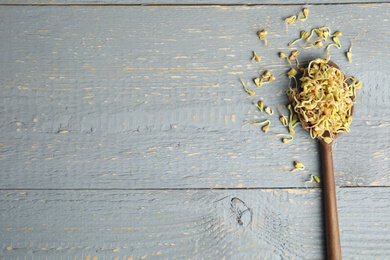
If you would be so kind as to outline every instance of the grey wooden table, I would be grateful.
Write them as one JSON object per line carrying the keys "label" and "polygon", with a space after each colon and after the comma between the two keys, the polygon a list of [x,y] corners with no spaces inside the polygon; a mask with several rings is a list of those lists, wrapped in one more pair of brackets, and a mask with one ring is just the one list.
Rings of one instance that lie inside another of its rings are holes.
{"label": "grey wooden table", "polygon": [[[390,255],[390,37],[390,5],[384,1],[311,1],[308,6],[310,13],[307,21],[294,23],[286,30],[284,19],[299,12],[302,4],[292,0],[275,1],[231,0],[223,2],[204,0],[132,0],[68,0],[2,0],[0,6],[0,104],[1,109],[0,156],[0,259],[305,259],[325,259],[325,249],[322,192],[320,185],[304,186],[311,173],[320,175],[319,145],[304,130],[297,128],[293,142],[284,145],[273,133],[287,133],[278,120],[277,105],[288,102],[284,93],[289,81],[282,75],[273,83],[258,89],[251,82],[260,69],[269,69],[277,76],[289,68],[278,56],[279,51],[291,52],[288,42],[298,37],[300,31],[324,25],[342,32],[342,49],[331,49],[332,58],[346,73],[363,81],[363,89],[359,91],[351,132],[339,138],[334,148],[334,159],[343,259],[388,259]],[[245,120],[266,120],[272,121],[270,132],[264,135],[259,127],[242,127]],[[276,112],[271,116],[260,112],[251,103],[261,99]],[[324,57],[324,50],[308,49],[299,55],[303,62],[318,56]],[[348,63],[345,54],[352,40],[363,29],[367,32],[354,42],[352,63]],[[260,29],[267,29],[270,47],[266,48],[255,34]],[[257,92],[252,98],[243,91],[239,77]],[[290,173],[294,161],[302,161],[307,169]],[[263,58],[260,63],[249,61],[254,50]]]}

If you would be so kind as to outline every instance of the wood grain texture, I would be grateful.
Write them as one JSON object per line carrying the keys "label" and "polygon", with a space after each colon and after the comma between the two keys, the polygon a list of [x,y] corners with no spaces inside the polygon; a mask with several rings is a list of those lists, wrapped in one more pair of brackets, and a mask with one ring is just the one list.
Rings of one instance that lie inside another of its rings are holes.
{"label": "wood grain texture", "polygon": [[[275,190],[258,190],[142,191],[37,191],[25,190],[0,192],[0,259],[95,259],[167,259],[271,259],[324,259],[325,252],[322,207],[322,195],[319,189],[311,190],[273,189]],[[390,235],[389,231],[390,223],[388,215],[390,188],[343,188],[338,190],[342,250],[344,259],[385,259],[390,253]]]}
{"label": "wood grain texture", "polygon": [[[342,50],[331,50],[332,58],[348,75],[353,75],[364,82],[358,97],[351,133],[339,138],[334,151],[336,186],[386,186],[390,184],[389,86],[390,46],[388,33],[390,5],[311,6],[311,19],[289,27],[287,36],[283,18],[298,10],[299,6],[225,7],[40,7],[2,6],[0,22],[1,38],[0,52],[1,68],[0,72],[1,104],[0,159],[2,163],[0,188],[61,188],[65,189],[86,188],[141,188],[302,187],[310,174],[319,174],[320,168],[317,143],[302,129],[298,129],[294,141],[286,145],[273,135],[262,133],[259,127],[243,126],[246,120],[272,119],[271,133],[287,133],[278,120],[277,105],[288,102],[283,92],[287,88],[288,80],[280,76],[273,85],[255,89],[251,81],[260,69],[270,69],[276,76],[288,70],[288,65],[277,56],[278,52],[292,50],[285,45],[298,36],[300,30],[322,25],[327,25],[343,32]],[[363,28],[368,32],[356,41],[353,50],[353,63],[349,64],[344,55],[351,41]],[[252,103],[260,99],[276,111],[272,117],[258,112]],[[257,30],[265,28],[270,31],[268,38],[271,47],[266,49],[256,36]],[[318,50],[307,50],[300,54],[302,61],[325,54]],[[305,164],[307,171],[289,173],[295,159]],[[239,76],[257,93],[251,98],[243,91]],[[252,50],[258,52],[263,60],[259,63],[251,63]]]}
{"label": "wood grain texture", "polygon": [[389,3],[385,0],[337,0],[339,1],[331,0],[317,0],[305,1],[283,0],[263,0],[259,1],[251,0],[184,0],[111,0],[0,0],[0,4],[9,5],[81,5],[131,5],[135,6],[140,5],[140,6],[157,5],[295,5],[318,4],[329,4],[352,3]]}

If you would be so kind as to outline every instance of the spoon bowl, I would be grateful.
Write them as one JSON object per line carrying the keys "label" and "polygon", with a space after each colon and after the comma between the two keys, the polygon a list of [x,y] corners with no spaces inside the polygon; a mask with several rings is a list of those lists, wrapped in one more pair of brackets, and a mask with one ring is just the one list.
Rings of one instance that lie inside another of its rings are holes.
{"label": "spoon bowl", "polygon": [[[302,126],[305,130],[310,131],[309,129],[310,129],[309,125],[304,119],[301,114],[297,113],[298,118],[301,123]],[[327,63],[330,67],[332,67],[336,68],[340,70],[339,66],[337,65],[333,62],[329,60]],[[324,131],[326,132],[322,135],[325,137],[331,137],[331,133],[330,135],[329,131]],[[333,140],[340,136],[343,133],[335,133],[337,134],[333,134]],[[302,78],[308,75],[308,70],[307,67],[304,71]],[[300,81],[298,88],[298,94],[302,91],[301,84],[301,82]],[[321,137],[317,136],[316,135],[316,139],[320,140],[321,142],[325,142],[324,141]],[[353,111],[354,107],[352,104],[351,112],[351,116],[353,115]],[[347,78],[344,74],[345,81],[348,83],[347,80]],[[353,100],[353,96],[351,96],[352,102]]]}

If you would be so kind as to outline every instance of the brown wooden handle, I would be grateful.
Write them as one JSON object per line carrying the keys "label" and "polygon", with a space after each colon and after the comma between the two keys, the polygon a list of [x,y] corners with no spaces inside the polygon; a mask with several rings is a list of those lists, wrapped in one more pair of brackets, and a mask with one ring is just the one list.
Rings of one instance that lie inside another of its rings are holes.
{"label": "brown wooden handle", "polygon": [[327,260],[340,260],[342,259],[340,242],[339,227],[337,209],[337,205],[333,166],[332,149],[332,144],[328,144],[321,140],[320,142],[321,146],[322,154],[323,180],[324,195],[325,211],[325,215],[327,250]]}

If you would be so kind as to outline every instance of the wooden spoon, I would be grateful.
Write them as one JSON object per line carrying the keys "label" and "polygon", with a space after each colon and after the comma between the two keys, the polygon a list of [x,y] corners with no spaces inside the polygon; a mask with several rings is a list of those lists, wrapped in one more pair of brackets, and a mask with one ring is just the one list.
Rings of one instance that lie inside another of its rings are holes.
{"label": "wooden spoon", "polygon": [[[324,193],[326,234],[327,248],[327,260],[340,260],[342,259],[340,242],[339,227],[337,209],[337,205],[335,185],[334,176],[333,161],[332,152],[332,143],[326,143],[321,137],[316,137],[319,141],[322,153],[321,154],[323,173],[323,185]],[[303,117],[299,113],[298,116],[303,128],[309,131],[309,125],[305,121]],[[336,64],[331,61],[328,61],[327,64],[332,67],[340,69]],[[330,133],[325,131],[324,136],[330,137]],[[334,139],[338,137],[341,133],[332,135]],[[304,73],[305,77],[307,74],[307,68]],[[299,85],[298,92],[302,91]],[[353,107],[352,105],[351,116],[353,112]]]}

